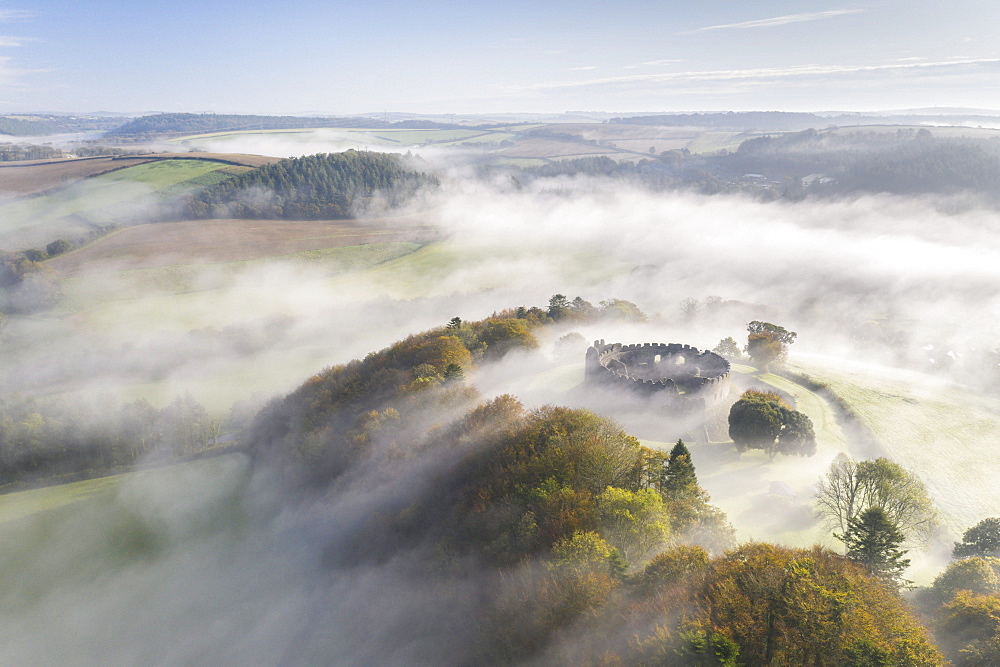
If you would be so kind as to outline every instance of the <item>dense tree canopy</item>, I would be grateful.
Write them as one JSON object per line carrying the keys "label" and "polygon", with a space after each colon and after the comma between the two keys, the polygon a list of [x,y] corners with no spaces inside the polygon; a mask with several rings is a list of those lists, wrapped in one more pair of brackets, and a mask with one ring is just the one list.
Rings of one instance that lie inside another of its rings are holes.
{"label": "dense tree canopy", "polygon": [[248,171],[203,189],[191,196],[186,208],[186,214],[198,218],[234,217],[239,218],[318,219],[335,219],[353,217],[372,205],[377,196],[386,205],[391,207],[403,204],[420,188],[437,186],[437,179],[409,168],[402,157],[389,154],[349,150],[341,153],[312,155],[284,160]]}
{"label": "dense tree canopy", "polygon": [[729,417],[729,434],[739,452],[749,449],[762,449],[773,459],[776,454],[811,456],[816,453],[816,441],[812,423],[808,416],[792,409],[776,394],[748,389],[731,407]]}
{"label": "dense tree canopy", "polygon": [[967,558],[972,556],[989,557],[1000,557],[1000,518],[990,517],[983,520],[965,531],[961,542],[955,544],[953,551],[953,558]]}

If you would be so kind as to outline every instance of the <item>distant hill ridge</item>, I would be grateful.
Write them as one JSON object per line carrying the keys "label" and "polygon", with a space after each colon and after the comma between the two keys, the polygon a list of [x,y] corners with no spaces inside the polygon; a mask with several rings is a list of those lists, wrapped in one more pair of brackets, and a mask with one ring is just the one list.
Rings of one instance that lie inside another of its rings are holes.
{"label": "distant hill ridge", "polygon": [[147,138],[158,135],[207,133],[233,131],[320,128],[363,128],[384,129],[388,128],[411,129],[467,129],[466,126],[439,123],[426,120],[412,120],[389,122],[365,118],[345,117],[315,117],[215,114],[165,113],[137,118],[109,132],[108,136],[124,139],[131,138]]}
{"label": "distant hill ridge", "polygon": [[975,123],[989,124],[996,123],[996,116],[976,114],[958,114],[944,115],[901,112],[897,114],[865,114],[846,113],[835,115],[823,115],[802,112],[758,111],[738,112],[719,112],[625,116],[609,119],[607,123],[675,127],[699,127],[733,131],[755,130],[760,131],[799,131],[809,129],[823,129],[833,126],[886,125],[953,124],[957,125]]}

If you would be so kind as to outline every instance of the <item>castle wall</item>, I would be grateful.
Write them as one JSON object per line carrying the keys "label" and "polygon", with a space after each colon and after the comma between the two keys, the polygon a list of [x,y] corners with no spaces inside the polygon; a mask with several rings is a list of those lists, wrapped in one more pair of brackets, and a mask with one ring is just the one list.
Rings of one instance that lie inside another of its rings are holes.
{"label": "castle wall", "polygon": [[689,412],[720,403],[728,397],[731,370],[729,362],[713,352],[700,350],[685,344],[665,343],[608,344],[602,339],[595,342],[586,353],[585,380],[588,384],[604,386],[630,393],[675,412]]}

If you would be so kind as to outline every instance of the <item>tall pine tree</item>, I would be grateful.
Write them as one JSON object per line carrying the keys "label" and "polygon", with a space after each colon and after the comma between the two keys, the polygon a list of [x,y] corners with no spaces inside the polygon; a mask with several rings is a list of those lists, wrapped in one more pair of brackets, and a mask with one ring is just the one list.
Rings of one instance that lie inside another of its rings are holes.
{"label": "tall pine tree", "polygon": [[845,542],[847,558],[864,566],[874,575],[897,586],[907,582],[902,577],[902,572],[910,565],[910,560],[902,557],[907,553],[898,547],[906,537],[881,507],[871,507],[849,521],[847,530],[843,536],[837,536]]}
{"label": "tall pine tree", "polygon": [[664,468],[662,488],[665,492],[676,492],[697,487],[698,482],[690,453],[683,441],[679,439],[671,451]]}

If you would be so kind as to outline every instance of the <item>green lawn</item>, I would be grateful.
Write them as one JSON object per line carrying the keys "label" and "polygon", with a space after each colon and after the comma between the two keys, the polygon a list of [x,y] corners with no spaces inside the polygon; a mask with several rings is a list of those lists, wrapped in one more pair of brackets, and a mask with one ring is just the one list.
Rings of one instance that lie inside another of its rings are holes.
{"label": "green lawn", "polygon": [[[814,486],[836,455],[846,449],[846,440],[831,408],[824,400],[804,387],[769,373],[761,373],[749,366],[733,363],[733,372],[754,377],[758,385],[768,385],[789,394],[796,401],[796,408],[806,414],[813,421],[817,437],[817,453],[812,457],[794,457],[778,456],[771,462],[763,452],[753,450],[737,455],[731,441],[691,445],[692,456],[701,482],[737,528],[740,539],[772,540],[795,546],[809,546],[818,542],[837,549],[839,545],[817,518],[813,509]],[[788,496],[774,492],[789,488],[794,495]],[[668,449],[673,443],[665,442],[657,445]]]}

